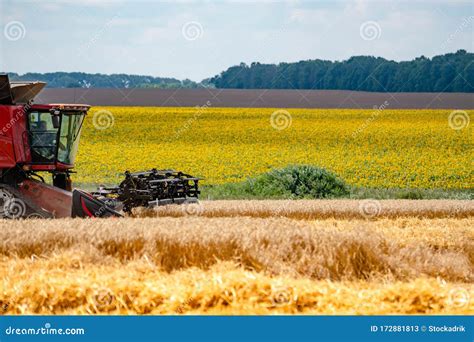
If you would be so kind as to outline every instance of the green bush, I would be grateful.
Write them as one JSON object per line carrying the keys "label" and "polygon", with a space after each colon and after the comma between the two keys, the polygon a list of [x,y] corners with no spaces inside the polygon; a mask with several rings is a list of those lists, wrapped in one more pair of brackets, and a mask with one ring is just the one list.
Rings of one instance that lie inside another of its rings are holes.
{"label": "green bush", "polygon": [[334,174],[324,169],[308,165],[294,165],[280,169],[276,169],[246,182],[246,187],[248,192],[255,196],[269,198],[267,197],[301,198],[328,198],[344,196],[349,193],[348,188],[344,182]]}

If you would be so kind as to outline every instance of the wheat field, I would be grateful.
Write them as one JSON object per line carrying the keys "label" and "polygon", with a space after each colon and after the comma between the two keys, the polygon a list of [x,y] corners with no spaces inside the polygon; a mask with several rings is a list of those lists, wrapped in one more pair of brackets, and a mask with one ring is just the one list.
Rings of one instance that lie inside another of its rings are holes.
{"label": "wheat field", "polygon": [[75,219],[0,221],[0,306],[2,314],[363,314],[474,314],[474,205],[468,201],[381,201],[375,215],[364,207],[370,204],[363,201],[227,201],[204,202],[200,205],[168,207],[134,213],[135,217],[120,219]]}

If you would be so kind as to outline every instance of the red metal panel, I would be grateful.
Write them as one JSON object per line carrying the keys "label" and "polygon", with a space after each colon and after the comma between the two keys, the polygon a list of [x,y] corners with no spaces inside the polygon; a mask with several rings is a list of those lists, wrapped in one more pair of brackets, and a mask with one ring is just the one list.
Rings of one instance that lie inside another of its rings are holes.
{"label": "red metal panel", "polygon": [[11,116],[11,106],[1,105],[0,106],[0,135],[11,137],[11,129],[10,125],[6,125],[10,122]]}
{"label": "red metal panel", "polygon": [[24,180],[19,186],[19,191],[26,197],[41,208],[51,213],[55,218],[71,217],[72,203],[72,193],[64,190],[38,181],[30,180]]}
{"label": "red metal panel", "polygon": [[30,161],[29,156],[29,152],[27,155],[26,151],[29,151],[29,146],[24,144],[28,144],[28,140],[25,141],[25,135],[27,131],[27,106],[11,106],[10,121],[13,143],[14,150],[17,163],[25,163]]}
{"label": "red metal panel", "polygon": [[57,169],[56,165],[52,164],[35,164],[31,165],[31,170],[38,171],[52,171]]}
{"label": "red metal panel", "polygon": [[6,137],[0,134],[0,168],[10,168],[15,166],[16,164],[13,148],[12,138]]}
{"label": "red metal panel", "polygon": [[0,105],[0,168],[9,168],[16,165],[15,157],[13,149],[13,144],[11,128],[10,121],[11,113],[10,108],[12,106]]}

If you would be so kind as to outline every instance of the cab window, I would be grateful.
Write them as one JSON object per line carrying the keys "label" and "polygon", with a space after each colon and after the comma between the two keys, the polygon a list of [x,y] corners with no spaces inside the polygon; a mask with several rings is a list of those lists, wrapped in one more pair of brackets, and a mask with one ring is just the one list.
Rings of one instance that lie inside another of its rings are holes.
{"label": "cab window", "polygon": [[30,112],[28,121],[29,125],[30,145],[31,147],[32,163],[50,163],[55,161],[57,141],[57,133],[58,129],[54,128],[51,112]]}

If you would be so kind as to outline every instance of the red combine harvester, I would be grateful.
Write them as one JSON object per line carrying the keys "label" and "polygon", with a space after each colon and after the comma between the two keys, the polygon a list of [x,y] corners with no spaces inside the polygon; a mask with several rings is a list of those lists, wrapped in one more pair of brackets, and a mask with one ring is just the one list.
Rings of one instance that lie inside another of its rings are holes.
{"label": "red combine harvester", "polygon": [[[82,125],[90,106],[78,104],[33,104],[33,100],[46,84],[41,82],[10,82],[7,75],[0,75],[0,218],[15,218],[40,217],[48,218],[61,217],[121,217],[120,210],[129,213],[137,206],[151,207],[158,205],[191,203],[197,201],[199,193],[198,186],[198,178],[172,170],[155,170],[134,173],[125,172],[125,180],[115,187],[101,188],[96,192],[90,193],[72,188],[71,175],[77,153]],[[46,172],[52,175],[52,181],[48,185],[43,178]]]}

